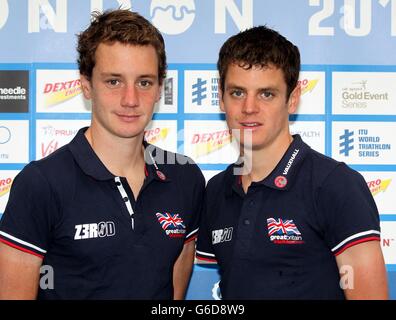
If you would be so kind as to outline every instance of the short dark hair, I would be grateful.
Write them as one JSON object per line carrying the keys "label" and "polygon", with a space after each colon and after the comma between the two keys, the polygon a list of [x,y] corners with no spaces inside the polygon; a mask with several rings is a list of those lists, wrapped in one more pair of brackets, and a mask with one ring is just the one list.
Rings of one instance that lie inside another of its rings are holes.
{"label": "short dark hair", "polygon": [[284,37],[277,32],[265,26],[258,26],[246,30],[231,37],[224,43],[220,50],[217,65],[220,77],[220,88],[224,93],[225,78],[230,64],[235,64],[246,69],[250,69],[254,66],[266,67],[272,65],[282,70],[284,75],[285,81],[287,85],[287,93],[286,97],[288,100],[291,93],[297,85],[299,76],[300,66],[300,54],[298,48]]}
{"label": "short dark hair", "polygon": [[165,44],[162,36],[156,27],[138,13],[123,9],[109,10],[102,13],[96,11],[92,13],[92,21],[88,28],[84,31],[77,35],[78,39],[77,51],[79,55],[77,60],[80,73],[90,79],[92,75],[92,71],[95,65],[95,52],[100,43],[110,43],[119,42],[126,44],[145,46],[152,45],[156,51],[158,59],[158,73],[160,85],[166,76],[166,61]]}

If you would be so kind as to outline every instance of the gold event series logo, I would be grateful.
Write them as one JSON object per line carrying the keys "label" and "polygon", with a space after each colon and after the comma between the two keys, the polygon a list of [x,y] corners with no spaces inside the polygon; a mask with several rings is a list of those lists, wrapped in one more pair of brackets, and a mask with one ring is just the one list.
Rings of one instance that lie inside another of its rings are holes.
{"label": "gold event series logo", "polygon": [[300,84],[301,88],[301,95],[304,95],[305,93],[312,92],[316,86],[319,80],[320,79],[307,80],[309,79],[298,80],[298,84]]}
{"label": "gold event series logo", "polygon": [[231,131],[227,129],[227,130],[218,131],[210,133],[194,134],[191,143],[194,147],[194,151],[195,157],[200,157],[211,153],[220,149],[224,147],[232,142],[232,138]]}
{"label": "gold event series logo", "polygon": [[367,182],[367,184],[373,196],[375,196],[381,192],[385,192],[387,189],[392,180],[393,179],[381,180],[383,179],[378,179],[376,180],[375,180]]}
{"label": "gold event series logo", "polygon": [[59,104],[72,98],[82,93],[81,84],[79,78],[74,80],[66,81],[65,82],[47,83],[45,84],[43,92],[45,96],[45,103],[47,107],[53,106]]}
{"label": "gold event series logo", "polygon": [[0,197],[8,193],[10,190],[13,180],[12,178],[8,178],[0,180]]}
{"label": "gold event series logo", "polygon": [[169,131],[169,128],[161,128],[157,127],[157,128],[150,129],[145,131],[145,138],[147,142],[151,144],[155,144],[166,139],[168,135]]}

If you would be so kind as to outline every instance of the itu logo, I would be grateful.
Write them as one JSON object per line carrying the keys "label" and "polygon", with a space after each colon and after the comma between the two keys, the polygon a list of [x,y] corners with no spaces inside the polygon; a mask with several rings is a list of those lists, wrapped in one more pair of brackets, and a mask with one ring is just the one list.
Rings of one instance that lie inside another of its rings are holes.
{"label": "itu logo", "polygon": [[10,141],[11,137],[11,132],[8,128],[4,126],[0,126],[0,144],[5,144]]}
{"label": "itu logo", "polygon": [[202,101],[207,98],[207,95],[205,94],[207,90],[206,84],[207,86],[207,81],[200,78],[198,78],[196,82],[192,86],[192,103],[195,103],[200,106],[202,105]]}
{"label": "itu logo", "polygon": [[342,141],[339,143],[340,148],[339,154],[344,154],[345,156],[349,156],[349,152],[354,149],[353,144],[354,140],[353,138],[354,132],[347,129],[345,129],[344,132],[345,133],[338,138]]}
{"label": "itu logo", "polygon": [[151,4],[150,11],[152,22],[162,33],[173,35],[180,34],[186,31],[192,24],[195,18],[195,5],[194,0],[181,0],[177,1],[171,0],[152,0]]}

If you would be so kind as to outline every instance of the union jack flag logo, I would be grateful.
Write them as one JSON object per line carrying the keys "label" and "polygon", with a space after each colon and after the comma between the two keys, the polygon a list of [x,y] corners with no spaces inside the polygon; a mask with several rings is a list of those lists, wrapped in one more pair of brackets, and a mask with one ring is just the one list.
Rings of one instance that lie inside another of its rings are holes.
{"label": "union jack flag logo", "polygon": [[284,220],[280,218],[277,220],[273,218],[268,218],[270,219],[267,219],[268,228],[268,232],[269,236],[270,236],[274,234],[281,235],[301,235],[300,231],[298,229],[294,223],[293,220]]}
{"label": "union jack flag logo", "polygon": [[157,218],[163,229],[163,230],[172,229],[178,229],[182,228],[184,229],[186,228],[183,221],[179,216],[179,214],[172,214],[165,212],[164,214],[160,213],[156,213]]}

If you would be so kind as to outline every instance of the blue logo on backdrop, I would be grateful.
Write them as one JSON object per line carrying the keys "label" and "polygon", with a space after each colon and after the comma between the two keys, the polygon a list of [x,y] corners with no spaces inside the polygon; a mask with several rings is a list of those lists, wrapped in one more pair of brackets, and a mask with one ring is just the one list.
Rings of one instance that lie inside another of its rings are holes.
{"label": "blue logo on backdrop", "polygon": [[180,34],[184,32],[190,28],[195,18],[195,5],[194,0],[181,0],[177,1],[171,0],[152,0],[150,8],[150,12],[153,24],[163,33],[173,35]]}
{"label": "blue logo on backdrop", "polygon": [[340,144],[340,149],[339,153],[342,154],[346,155],[344,156],[349,156],[349,152],[354,149],[353,144],[354,140],[353,138],[354,132],[347,129],[345,131],[344,129],[344,134],[339,137],[341,141]]}
{"label": "blue logo on backdrop", "polygon": [[192,97],[193,95],[192,103],[197,103],[197,105],[202,105],[202,101],[207,98],[207,95],[205,93],[207,90],[207,86],[206,88],[207,82],[206,80],[202,80],[202,78],[197,78],[197,82],[196,83],[192,85]]}

